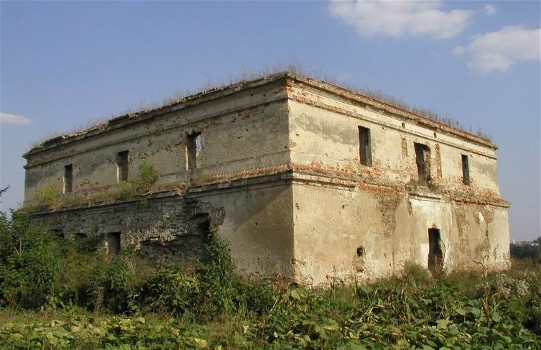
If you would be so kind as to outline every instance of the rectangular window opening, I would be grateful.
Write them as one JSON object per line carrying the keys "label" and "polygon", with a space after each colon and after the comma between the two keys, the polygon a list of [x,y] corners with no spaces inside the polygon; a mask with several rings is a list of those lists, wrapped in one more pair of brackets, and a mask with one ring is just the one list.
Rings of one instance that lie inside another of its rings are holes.
{"label": "rectangular window opening", "polygon": [[371,142],[370,129],[360,126],[359,127],[359,146],[360,164],[367,166],[372,166],[372,157]]}
{"label": "rectangular window opening", "polygon": [[426,184],[430,181],[430,148],[426,145],[418,143],[414,143],[416,162],[418,173],[418,179],[419,183]]}
{"label": "rectangular window opening", "polygon": [[469,159],[467,155],[462,155],[462,173],[463,175],[462,180],[463,184],[468,185],[470,184],[469,162]]}
{"label": "rectangular window opening", "polygon": [[121,249],[121,245],[120,232],[111,232],[106,234],[106,244],[107,252],[110,254],[117,254],[119,253]]}
{"label": "rectangular window opening", "polygon": [[129,151],[122,151],[117,154],[117,176],[118,182],[125,181],[127,181],[129,176],[128,171],[129,173]]}
{"label": "rectangular window opening", "polygon": [[200,132],[195,132],[187,136],[186,157],[187,162],[186,163],[186,170],[190,170],[194,169],[198,167],[198,161],[201,156],[203,148],[202,140]]}
{"label": "rectangular window opening", "polygon": [[72,164],[71,164],[64,166],[64,194],[73,192],[73,168]]}

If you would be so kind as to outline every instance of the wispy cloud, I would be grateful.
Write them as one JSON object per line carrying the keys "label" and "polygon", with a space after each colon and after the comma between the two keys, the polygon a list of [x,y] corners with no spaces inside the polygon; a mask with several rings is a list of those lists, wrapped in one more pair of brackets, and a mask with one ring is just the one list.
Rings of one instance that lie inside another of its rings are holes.
{"label": "wispy cloud", "polygon": [[522,26],[508,26],[498,31],[486,33],[475,38],[465,47],[459,46],[454,49],[454,54],[467,54],[471,55],[468,65],[472,69],[483,72],[501,71],[502,72],[507,71],[513,64],[525,61],[531,61],[540,60],[541,56],[541,29],[527,29]]}
{"label": "wispy cloud", "polygon": [[[440,39],[450,38],[456,36],[464,30],[475,11],[471,10],[456,9],[448,11],[442,9],[443,1],[436,0],[432,1],[399,1],[377,0],[329,0],[329,10],[332,15],[342,19],[354,28],[360,36],[383,36],[399,38],[404,37],[420,37],[425,36]],[[486,9],[488,13],[492,9]]]}
{"label": "wispy cloud", "polygon": [[27,126],[31,124],[31,120],[29,118],[19,115],[12,114],[0,112],[0,124],[11,124],[19,126]]}
{"label": "wispy cloud", "polygon": [[494,6],[490,5],[485,5],[484,8],[485,13],[490,16],[495,14],[496,12],[496,8]]}

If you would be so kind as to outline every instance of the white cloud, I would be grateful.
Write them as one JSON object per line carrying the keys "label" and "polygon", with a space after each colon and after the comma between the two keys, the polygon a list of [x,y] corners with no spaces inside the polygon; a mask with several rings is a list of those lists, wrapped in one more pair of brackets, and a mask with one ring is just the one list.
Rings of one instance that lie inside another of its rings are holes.
{"label": "white cloud", "polygon": [[485,5],[484,8],[485,13],[488,15],[494,15],[496,12],[496,8],[494,6],[490,5]]}
{"label": "white cloud", "polygon": [[31,124],[31,120],[29,118],[19,115],[11,114],[0,112],[0,124],[11,124],[19,126],[27,126]]}
{"label": "white cloud", "polygon": [[501,71],[502,72],[507,71],[513,64],[524,61],[531,61],[540,60],[541,56],[541,29],[526,29],[521,26],[509,26],[495,32],[492,32],[481,35],[474,39],[465,47],[456,47],[453,52],[456,54],[470,54],[471,56],[468,66],[473,69],[483,72]]}
{"label": "white cloud", "polygon": [[378,35],[392,37],[415,37],[426,36],[441,39],[453,37],[463,31],[475,11],[458,9],[447,11],[442,9],[443,1],[437,0],[428,1],[390,0],[330,0],[329,9],[331,15],[342,19],[347,23],[355,28],[358,34],[362,36],[374,36]]}

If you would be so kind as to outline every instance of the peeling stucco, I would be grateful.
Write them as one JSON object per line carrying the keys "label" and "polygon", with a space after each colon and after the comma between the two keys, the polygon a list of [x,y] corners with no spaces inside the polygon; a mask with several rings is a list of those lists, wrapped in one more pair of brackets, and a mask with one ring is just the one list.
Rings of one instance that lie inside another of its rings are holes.
{"label": "peeling stucco", "polygon": [[[508,202],[501,198],[497,181],[496,146],[490,141],[388,104],[327,83],[287,73],[207,91],[156,109],[121,117],[85,131],[53,139],[27,153],[25,205],[33,209],[33,221],[70,238],[82,233],[120,233],[122,245],[132,244],[143,254],[160,259],[199,259],[209,226],[230,242],[231,253],[240,274],[252,276],[280,276],[299,283],[317,285],[337,281],[369,280],[399,272],[410,261],[427,268],[431,252],[429,230],[438,230],[442,269],[449,271],[478,267],[503,268],[509,264]],[[129,155],[129,175],[136,178],[140,164],[150,163],[159,178],[147,192],[118,197],[124,183],[118,183],[117,154],[128,151]],[[370,133],[371,164],[363,165],[360,160],[359,127]],[[429,151],[423,161],[431,178],[423,182],[419,175],[414,144],[424,145]],[[68,164],[73,170],[73,191],[64,194],[64,173]],[[200,135],[196,162],[190,161],[190,135]],[[463,183],[462,157],[468,157],[470,183]],[[50,188],[54,195],[50,203],[42,204],[43,188]]]}

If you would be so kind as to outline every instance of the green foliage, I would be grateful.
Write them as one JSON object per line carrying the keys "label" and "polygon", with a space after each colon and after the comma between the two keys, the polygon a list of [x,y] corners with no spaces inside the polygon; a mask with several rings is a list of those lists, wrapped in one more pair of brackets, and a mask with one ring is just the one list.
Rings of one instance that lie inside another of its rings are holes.
{"label": "green foliage", "polygon": [[160,178],[154,166],[150,163],[144,161],[139,165],[138,170],[138,175],[128,181],[123,181],[118,184],[118,188],[113,194],[114,197],[123,198],[125,199],[143,195],[148,193],[152,187],[157,181]]}
{"label": "green foliage", "polygon": [[[270,349],[375,349],[393,348],[454,349],[541,349],[541,266],[533,263],[524,263],[506,272],[490,273],[456,273],[434,279],[421,266],[405,264],[403,276],[373,283],[348,286],[335,285],[325,290],[288,286],[277,287],[261,281],[245,281],[235,275],[227,244],[214,231],[208,237],[205,259],[201,264],[189,267],[176,265],[154,266],[131,251],[112,256],[94,246],[100,235],[88,237],[89,243],[63,241],[29,226],[24,218],[16,215],[12,221],[0,215],[0,341],[4,348],[83,349],[105,348]],[[11,309],[42,309],[38,314],[26,311],[13,316]]]}
{"label": "green foliage", "polygon": [[28,225],[28,221],[26,217],[14,214],[13,219],[9,221],[3,213],[0,217],[0,305],[18,305],[31,308],[40,307],[53,293],[53,285],[59,270],[59,265],[58,261],[61,254],[60,246],[55,238],[42,232]]}
{"label": "green foliage", "polygon": [[176,322],[165,320],[148,320],[142,317],[131,318],[127,317],[113,317],[97,319],[78,316],[71,316],[67,320],[55,319],[47,322],[38,320],[25,320],[21,322],[9,322],[0,324],[0,344],[7,349],[202,349],[207,348],[204,330],[197,327],[186,329],[183,325]]}
{"label": "green foliage", "polygon": [[173,265],[168,265],[160,268],[157,272],[141,285],[139,292],[131,296],[130,307],[132,312],[142,313],[155,312],[155,313],[181,316],[193,311],[192,309],[198,299],[200,291],[200,282],[198,276],[191,276],[185,273],[179,266]]}
{"label": "green foliage", "polygon": [[234,271],[234,265],[231,259],[227,243],[213,230],[209,235],[205,248],[205,264],[201,273],[202,307],[206,315],[213,317],[223,314],[229,314],[235,309],[234,298],[237,294],[237,278]]}
{"label": "green foliage", "polygon": [[103,245],[103,241],[104,239],[103,234],[98,233],[94,232],[87,235],[76,237],[75,238],[74,246],[77,252],[83,254],[87,254],[97,252],[99,248]]}
{"label": "green foliage", "polygon": [[39,208],[49,209],[54,207],[56,203],[56,194],[55,187],[54,183],[50,183],[40,188],[36,192],[36,198],[37,204]]}
{"label": "green foliage", "polygon": [[142,194],[148,192],[151,188],[157,181],[159,178],[158,174],[155,168],[151,163],[144,161],[139,165],[138,170],[138,175],[133,181],[135,188],[136,192]]}
{"label": "green foliage", "polygon": [[432,278],[427,270],[423,267],[418,264],[411,262],[406,262],[404,268],[402,275],[402,280],[414,287],[419,287],[426,286],[432,284],[434,280]]}
{"label": "green foliage", "polygon": [[94,271],[93,278],[91,281],[91,290],[95,303],[94,307],[97,308],[100,302],[110,311],[120,313],[128,310],[129,283],[131,278],[126,259],[121,256],[115,258],[102,269]]}
{"label": "green foliage", "polygon": [[112,191],[110,192],[111,198],[112,199],[127,199],[132,198],[138,195],[138,194],[134,185],[132,181],[123,181],[119,183],[118,183],[116,188]]}

